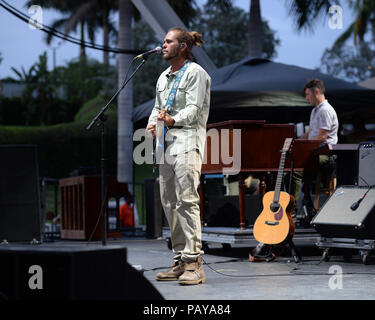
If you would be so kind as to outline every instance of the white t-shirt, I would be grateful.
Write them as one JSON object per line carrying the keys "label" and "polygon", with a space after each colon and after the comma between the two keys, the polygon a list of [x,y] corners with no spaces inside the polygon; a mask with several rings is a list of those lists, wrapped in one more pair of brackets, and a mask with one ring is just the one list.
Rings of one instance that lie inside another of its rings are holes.
{"label": "white t-shirt", "polygon": [[309,125],[310,131],[308,138],[316,137],[319,133],[319,129],[323,129],[329,131],[326,143],[331,144],[336,144],[338,141],[337,133],[339,124],[338,125],[338,120],[337,115],[333,107],[329,104],[327,100],[325,100],[314,108],[311,113],[310,117],[310,121]]}

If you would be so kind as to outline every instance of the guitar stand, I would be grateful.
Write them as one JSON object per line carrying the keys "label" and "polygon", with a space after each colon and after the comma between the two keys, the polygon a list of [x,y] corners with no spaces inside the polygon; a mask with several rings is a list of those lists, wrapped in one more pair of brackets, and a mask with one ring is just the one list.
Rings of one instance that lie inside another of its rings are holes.
{"label": "guitar stand", "polygon": [[[274,246],[272,245],[268,245],[263,243],[259,243],[256,247],[255,249],[250,252],[249,257],[250,262],[257,262],[264,261],[269,262],[273,261],[276,257],[276,256],[273,252]],[[295,245],[293,241],[292,240],[287,243],[281,246],[284,247],[288,245],[292,256],[295,262],[295,263],[299,263],[302,259],[300,254]]]}
{"label": "guitar stand", "polygon": [[273,261],[276,257],[276,256],[273,252],[273,245],[269,245],[262,243],[258,243],[258,245],[249,254],[249,261],[252,262],[259,262],[264,261],[268,262]]}
{"label": "guitar stand", "polygon": [[291,254],[295,262],[298,263],[302,260],[301,256],[294,243],[291,239],[289,243],[288,242],[289,249],[290,247]]}

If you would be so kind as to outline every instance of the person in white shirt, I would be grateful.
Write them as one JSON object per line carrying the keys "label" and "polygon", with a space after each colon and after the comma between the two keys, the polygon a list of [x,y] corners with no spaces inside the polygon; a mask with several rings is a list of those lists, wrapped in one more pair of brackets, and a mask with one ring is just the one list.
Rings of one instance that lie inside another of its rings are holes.
{"label": "person in white shirt", "polygon": [[315,106],[310,115],[309,130],[300,138],[305,139],[317,139],[323,141],[321,143],[336,144],[338,140],[337,134],[338,130],[338,120],[337,115],[334,109],[325,98],[325,90],[323,81],[318,79],[312,79],[304,86],[304,91],[306,99],[309,103]]}
{"label": "person in white shirt", "polygon": [[[338,140],[337,134],[339,125],[338,118],[335,110],[329,103],[325,96],[325,89],[324,82],[319,79],[312,79],[305,84],[304,89],[304,94],[307,101],[311,104],[315,106],[310,114],[309,128],[305,134],[299,138],[304,139],[311,139],[320,140],[322,145],[327,144],[337,144]],[[302,190],[304,194],[302,205],[306,207],[309,216],[307,220],[311,220],[312,216],[316,213],[311,198],[311,186],[315,176],[307,172],[295,172],[293,176],[293,184],[292,191],[297,201],[299,194],[299,188],[302,182]],[[319,164],[320,170],[330,169],[331,171],[334,166],[334,159],[332,156],[324,155],[319,155]]]}

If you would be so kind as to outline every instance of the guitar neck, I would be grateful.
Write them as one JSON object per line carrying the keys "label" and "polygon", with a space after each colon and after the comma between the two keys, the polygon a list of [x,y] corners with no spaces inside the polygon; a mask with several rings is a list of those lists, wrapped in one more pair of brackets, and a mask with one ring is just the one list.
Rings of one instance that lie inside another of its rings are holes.
{"label": "guitar neck", "polygon": [[282,155],[280,161],[278,173],[276,182],[274,196],[273,201],[274,203],[278,203],[282,184],[283,174],[285,164],[286,152],[282,152]]}

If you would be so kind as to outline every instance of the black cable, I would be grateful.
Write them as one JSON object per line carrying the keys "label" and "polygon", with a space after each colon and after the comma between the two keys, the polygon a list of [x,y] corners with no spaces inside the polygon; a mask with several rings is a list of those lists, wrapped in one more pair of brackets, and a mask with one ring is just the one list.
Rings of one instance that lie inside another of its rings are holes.
{"label": "black cable", "polygon": [[108,186],[108,184],[104,195],[104,196],[102,200],[101,211],[100,209],[99,214],[95,225],[87,241],[86,245],[88,245],[91,241],[94,234],[97,229],[97,228],[102,217],[102,213],[104,209],[104,205],[106,205]]}
{"label": "black cable", "polygon": [[[310,271],[304,272],[298,271],[297,272],[298,268],[294,268],[289,271],[289,273],[282,274],[280,273],[276,274],[246,275],[232,275],[223,273],[214,269],[203,259],[204,264],[210,269],[216,273],[217,273],[224,276],[236,278],[252,278],[273,277],[293,276],[293,275],[297,276],[316,275],[323,275],[332,276],[332,273],[324,272],[314,272]],[[343,272],[339,274],[342,275],[375,275],[375,272]]]}
{"label": "black cable", "polygon": [[274,274],[256,275],[234,275],[226,274],[216,270],[209,265],[211,264],[208,263],[203,259],[204,264],[210,269],[216,273],[217,273],[224,276],[238,278],[250,278],[269,277],[273,277],[284,276],[288,276],[292,275],[290,273],[286,274]]}
{"label": "black cable", "polygon": [[[81,40],[77,38],[72,37],[57,30],[45,25],[41,24],[42,28],[40,30],[66,41],[79,45],[89,48],[108,52],[128,54],[134,54],[136,55],[142,52],[141,50],[125,49],[116,48],[112,48],[101,45],[89,43]],[[2,7],[10,13],[18,18],[23,21],[29,24],[31,18],[9,4],[5,0],[0,0],[0,6]]]}

